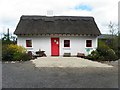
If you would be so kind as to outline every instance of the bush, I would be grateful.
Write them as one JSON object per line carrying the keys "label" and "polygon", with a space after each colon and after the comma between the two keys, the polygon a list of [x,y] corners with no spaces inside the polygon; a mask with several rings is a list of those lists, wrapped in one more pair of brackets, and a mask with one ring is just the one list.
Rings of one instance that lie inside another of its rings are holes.
{"label": "bush", "polygon": [[31,58],[27,53],[26,54],[27,50],[21,46],[13,45],[15,44],[9,44],[11,45],[6,45],[1,48],[3,49],[2,56],[2,60],[13,61],[22,61],[20,60],[24,61],[32,59]]}
{"label": "bush", "polygon": [[98,39],[98,47],[101,46],[105,45],[106,43],[106,47],[107,46],[112,49],[113,49],[119,59],[120,59],[120,34],[118,32],[118,36],[114,36],[114,38],[110,39],[111,38],[107,39]]}
{"label": "bush", "polygon": [[86,57],[91,60],[95,60],[94,61],[98,59],[100,55],[99,54],[97,50],[96,51],[92,51],[91,54],[90,54]]}
{"label": "bush", "polygon": [[108,55],[104,56],[106,60],[111,61],[117,60],[118,58],[114,50],[113,49],[109,49],[107,52],[107,54]]}
{"label": "bush", "polygon": [[113,61],[118,59],[117,55],[116,54],[113,49],[110,49],[105,43],[101,42],[99,42],[99,46],[96,50],[91,52],[91,54],[87,56],[87,58],[95,61]]}
{"label": "bush", "polygon": [[113,50],[113,49],[102,47],[101,49],[100,47],[96,50],[98,51],[100,56],[99,60],[101,60],[101,56],[102,58],[102,60],[109,61],[113,61],[119,58],[117,56],[116,54]]}

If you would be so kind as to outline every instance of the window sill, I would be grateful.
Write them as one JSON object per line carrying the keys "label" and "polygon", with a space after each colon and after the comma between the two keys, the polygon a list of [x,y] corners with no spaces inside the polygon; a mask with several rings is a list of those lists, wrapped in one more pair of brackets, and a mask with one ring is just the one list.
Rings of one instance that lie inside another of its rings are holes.
{"label": "window sill", "polygon": [[28,48],[34,48],[32,47],[25,47]]}
{"label": "window sill", "polygon": [[27,50],[33,50],[33,47],[26,47]]}
{"label": "window sill", "polygon": [[63,47],[64,50],[70,50],[72,48],[68,47]]}
{"label": "window sill", "polygon": [[87,49],[88,48],[93,49],[93,47],[84,47]]}

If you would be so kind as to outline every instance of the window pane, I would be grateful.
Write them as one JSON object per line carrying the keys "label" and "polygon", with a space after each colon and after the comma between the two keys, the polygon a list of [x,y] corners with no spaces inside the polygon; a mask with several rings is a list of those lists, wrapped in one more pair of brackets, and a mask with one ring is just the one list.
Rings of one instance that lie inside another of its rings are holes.
{"label": "window pane", "polygon": [[70,40],[64,40],[64,47],[70,47]]}
{"label": "window pane", "polygon": [[32,40],[26,40],[26,47],[32,47]]}
{"label": "window pane", "polygon": [[86,40],[86,47],[92,47],[92,40]]}

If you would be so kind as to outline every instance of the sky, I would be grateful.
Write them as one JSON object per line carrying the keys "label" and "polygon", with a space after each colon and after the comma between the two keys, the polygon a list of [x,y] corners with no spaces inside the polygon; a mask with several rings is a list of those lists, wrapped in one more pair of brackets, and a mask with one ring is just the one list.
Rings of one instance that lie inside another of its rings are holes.
{"label": "sky", "polygon": [[68,16],[90,16],[94,17],[96,23],[102,34],[109,34],[109,30],[108,26],[111,21],[114,25],[117,25],[118,23],[118,4],[119,0],[0,0],[0,34],[2,33],[6,33],[8,28],[9,28],[11,34],[12,33],[14,32],[17,25],[19,21],[21,16],[24,15],[47,15],[47,11],[53,11],[53,16],[63,16],[61,15]]}

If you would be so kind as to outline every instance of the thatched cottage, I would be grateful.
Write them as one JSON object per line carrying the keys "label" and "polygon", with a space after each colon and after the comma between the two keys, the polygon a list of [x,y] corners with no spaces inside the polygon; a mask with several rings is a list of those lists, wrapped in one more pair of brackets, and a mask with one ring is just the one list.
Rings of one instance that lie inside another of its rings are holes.
{"label": "thatched cottage", "polygon": [[96,49],[97,47],[97,36],[99,36],[101,34],[97,26],[93,17],[89,17],[71,16],[54,16],[50,17],[46,16],[21,16],[20,20],[18,24],[14,33],[15,34],[17,35],[17,44],[27,48],[28,51],[32,51],[33,53],[39,50],[40,49],[44,51],[45,51],[46,55],[49,56],[60,56],[64,54],[65,53],[71,53],[71,55],[77,55],[77,53],[83,53],[86,55],[90,53],[91,51]]}

